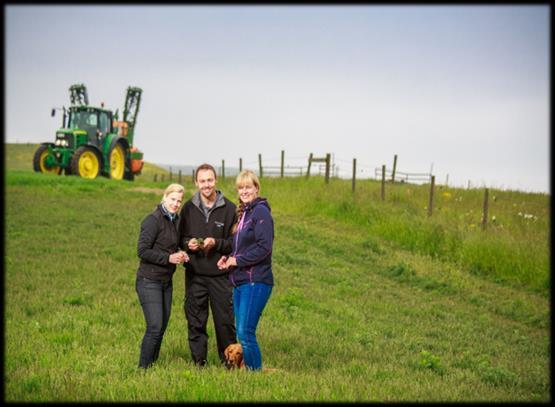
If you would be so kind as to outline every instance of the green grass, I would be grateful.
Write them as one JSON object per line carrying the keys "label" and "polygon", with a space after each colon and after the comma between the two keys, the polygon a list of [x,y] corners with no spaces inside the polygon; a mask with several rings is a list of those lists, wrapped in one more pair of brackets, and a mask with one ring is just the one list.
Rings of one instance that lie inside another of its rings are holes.
{"label": "green grass", "polygon": [[[231,401],[550,401],[549,196],[496,190],[489,214],[497,219],[485,232],[479,228],[482,191],[449,189],[450,199],[438,193],[434,215],[426,217],[427,186],[388,185],[386,202],[380,200],[380,184],[369,181],[358,182],[355,194],[350,192],[350,181],[333,180],[325,186],[322,178],[262,179],[262,195],[269,197],[275,221],[274,270],[276,284],[257,331],[265,365],[280,371],[264,374],[225,370],[217,365],[214,328],[209,322],[209,366],[197,371],[190,361],[183,309],[184,281],[182,268],[175,275],[172,315],[157,365],[145,373],[136,369],[144,322],[133,283],[137,266],[136,246],[141,219],[156,205],[167,182],[154,182],[152,176],[131,182],[35,174],[21,163],[33,150],[23,153],[19,146],[7,145],[6,151],[22,158],[8,161],[5,179],[5,343],[4,388],[6,401]],[[220,180],[220,187],[228,197],[235,199],[232,179]],[[187,198],[194,190],[189,178],[185,180]],[[517,211],[534,214],[538,220],[524,219]]]}

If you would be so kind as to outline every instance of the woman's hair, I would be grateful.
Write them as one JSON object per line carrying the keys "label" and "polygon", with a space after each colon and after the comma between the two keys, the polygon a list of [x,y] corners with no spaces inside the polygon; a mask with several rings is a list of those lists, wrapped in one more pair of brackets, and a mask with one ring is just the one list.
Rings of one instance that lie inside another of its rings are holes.
{"label": "woman's hair", "polygon": [[163,202],[166,197],[170,194],[174,192],[183,193],[185,192],[185,188],[180,184],[173,183],[175,184],[171,184],[165,189],[161,202]]}
{"label": "woman's hair", "polygon": [[236,186],[237,188],[244,184],[249,182],[253,184],[258,190],[260,193],[260,183],[258,178],[256,174],[251,170],[243,170],[237,175],[236,180]]}
{"label": "woman's hair", "polygon": [[[257,189],[260,194],[260,183],[258,178],[256,174],[251,170],[243,170],[237,175],[236,180],[236,187],[238,188],[243,185],[247,183],[252,183]],[[246,205],[241,202],[239,197],[239,202],[236,208],[237,221],[233,226],[231,231],[232,235],[236,233],[241,217],[246,207]]]}

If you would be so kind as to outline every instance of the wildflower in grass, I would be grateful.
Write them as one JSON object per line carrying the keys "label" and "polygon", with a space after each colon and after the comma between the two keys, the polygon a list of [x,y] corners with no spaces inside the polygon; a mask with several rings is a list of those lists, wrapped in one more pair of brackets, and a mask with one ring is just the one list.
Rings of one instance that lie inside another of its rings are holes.
{"label": "wildflower in grass", "polygon": [[448,199],[452,198],[451,197],[451,193],[446,191],[447,192],[443,192],[442,194],[443,198]]}
{"label": "wildflower in grass", "polygon": [[517,214],[525,219],[533,219],[535,222],[538,219],[536,215],[525,213],[520,212]]}

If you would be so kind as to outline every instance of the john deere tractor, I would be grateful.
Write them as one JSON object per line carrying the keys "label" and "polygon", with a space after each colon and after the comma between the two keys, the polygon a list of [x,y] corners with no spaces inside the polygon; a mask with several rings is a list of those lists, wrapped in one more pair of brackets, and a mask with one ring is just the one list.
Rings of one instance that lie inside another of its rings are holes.
{"label": "john deere tractor", "polygon": [[[135,175],[140,174],[144,163],[143,154],[133,144],[134,131],[142,90],[136,87],[128,87],[125,102],[122,121],[118,121],[118,110],[113,114],[111,110],[104,109],[103,103],[100,107],[93,107],[89,105],[87,90],[84,84],[76,84],[69,87],[71,106],[67,109],[63,106],[63,118],[62,127],[56,133],[56,139],[54,143],[42,143],[36,151],[33,160],[34,170],[38,172],[58,174],[75,175],[86,178],[95,178],[100,175],[115,179],[134,180]],[[54,116],[57,109],[52,109],[51,115]]]}

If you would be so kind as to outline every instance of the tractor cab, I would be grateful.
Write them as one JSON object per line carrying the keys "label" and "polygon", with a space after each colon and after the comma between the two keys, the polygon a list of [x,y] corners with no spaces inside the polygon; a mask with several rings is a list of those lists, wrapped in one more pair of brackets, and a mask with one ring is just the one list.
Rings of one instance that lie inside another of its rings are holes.
{"label": "tractor cab", "polygon": [[69,118],[68,127],[73,130],[82,130],[86,131],[90,143],[99,147],[101,146],[103,139],[107,134],[112,132],[112,112],[96,108],[84,106],[72,106],[69,110]]}

